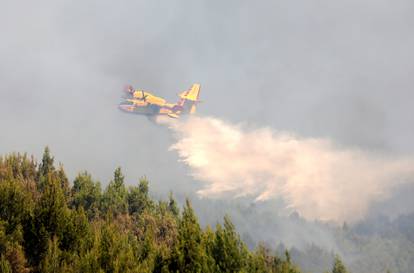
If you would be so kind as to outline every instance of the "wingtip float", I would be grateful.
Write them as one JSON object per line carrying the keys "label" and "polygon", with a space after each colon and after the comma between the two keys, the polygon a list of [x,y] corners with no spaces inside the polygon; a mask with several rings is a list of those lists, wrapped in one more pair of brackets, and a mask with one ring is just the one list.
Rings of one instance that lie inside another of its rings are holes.
{"label": "wingtip float", "polygon": [[142,90],[137,90],[130,86],[125,87],[125,94],[124,101],[119,104],[119,109],[125,112],[130,113],[144,115],[151,117],[160,116],[167,116],[171,118],[178,118],[183,114],[194,114],[196,111],[196,104],[199,103],[200,85],[196,83],[189,89],[179,94],[179,99],[177,103],[169,103],[164,99]]}

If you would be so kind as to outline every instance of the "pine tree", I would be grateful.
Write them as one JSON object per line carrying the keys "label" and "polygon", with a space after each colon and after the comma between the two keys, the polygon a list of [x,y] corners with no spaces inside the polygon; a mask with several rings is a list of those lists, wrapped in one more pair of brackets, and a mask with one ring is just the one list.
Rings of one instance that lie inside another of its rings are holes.
{"label": "pine tree", "polygon": [[176,259],[176,263],[172,263],[178,267],[176,268],[171,268],[170,271],[189,272],[204,272],[206,267],[206,256],[205,251],[202,244],[202,232],[197,219],[192,208],[190,201],[187,199],[182,215],[182,218],[179,224],[179,235],[176,249],[174,254]]}
{"label": "pine tree", "polygon": [[44,150],[44,151],[41,164],[40,163],[38,173],[40,177],[45,177],[50,173],[51,173],[55,170],[54,163],[54,157],[51,156],[49,147],[47,145]]}
{"label": "pine tree", "polygon": [[136,269],[138,268],[137,261],[134,254],[133,247],[135,244],[133,240],[129,240],[128,234],[122,234],[118,228],[114,225],[110,223],[105,223],[101,229],[99,251],[99,262],[102,269],[106,272],[140,272]]}
{"label": "pine tree", "polygon": [[83,249],[79,256],[79,259],[77,265],[77,272],[88,273],[103,272],[103,271],[100,265],[101,254],[100,249],[101,240],[100,231],[100,222],[96,222],[94,226],[90,226],[91,231],[87,239],[89,245]]}
{"label": "pine tree", "polygon": [[145,178],[141,178],[143,179],[140,179],[138,187],[133,186],[129,188],[128,197],[127,195],[128,208],[129,212],[131,215],[136,214],[140,214],[146,209],[151,209],[153,205],[153,204],[149,196],[148,182]]}
{"label": "pine tree", "polygon": [[72,188],[72,193],[71,207],[78,208],[82,207],[87,213],[89,220],[99,215],[99,208],[102,197],[101,187],[99,182],[94,182],[90,174],[86,172],[83,172],[78,174],[74,181],[74,184]]}
{"label": "pine tree", "polygon": [[334,261],[333,270],[332,268],[332,273],[347,273],[347,271],[344,265],[339,257],[340,256],[336,256]]}
{"label": "pine tree", "polygon": [[124,177],[121,171],[121,167],[117,167],[114,173],[114,178],[107,187],[103,197],[103,207],[105,211],[110,212],[116,215],[126,213],[128,209],[127,198],[127,191],[124,184]]}
{"label": "pine tree", "polygon": [[221,272],[238,272],[245,266],[245,262],[247,257],[247,249],[236,232],[233,224],[228,216],[224,216],[224,229],[222,229],[220,225],[217,225],[213,255],[220,271]]}
{"label": "pine tree", "polygon": [[42,193],[44,190],[45,186],[48,182],[49,179],[50,181],[50,177],[52,177],[57,178],[54,165],[54,157],[51,156],[50,151],[48,146],[46,146],[43,154],[42,161],[39,165],[38,169],[37,178],[37,187],[38,191]]}
{"label": "pine tree", "polygon": [[8,180],[0,183],[0,220],[5,221],[6,225],[6,233],[9,234],[16,230],[29,216],[34,206],[32,199],[24,189],[21,183],[14,180]]}
{"label": "pine tree", "polygon": [[172,192],[169,193],[168,210],[176,217],[180,216],[179,215],[179,209],[176,201],[173,196]]}
{"label": "pine tree", "polygon": [[219,271],[215,258],[215,252],[214,254],[215,248],[215,241],[216,237],[215,233],[211,228],[210,226],[207,226],[203,234],[203,238],[204,246],[206,254],[206,268],[205,272],[219,272]]}
{"label": "pine tree", "polygon": [[17,154],[12,154],[4,157],[0,157],[0,181],[6,179],[17,179],[25,181],[30,181],[30,180],[34,181],[37,177],[37,168],[36,163],[33,157],[29,158],[26,153],[22,155],[18,153]]}
{"label": "pine tree", "polygon": [[48,273],[50,273],[61,272],[62,262],[61,258],[62,252],[59,248],[59,245],[58,240],[56,236],[53,236],[53,238],[48,240],[47,249],[47,253],[46,251],[45,256],[40,266],[41,272]]}
{"label": "pine tree", "polygon": [[29,260],[32,264],[37,265],[39,261],[43,259],[48,247],[48,241],[55,236],[59,238],[63,238],[66,227],[68,223],[68,210],[66,205],[66,201],[59,182],[53,175],[49,173],[45,182],[43,192],[39,200],[36,204],[33,217],[32,217],[31,221],[27,221],[27,224],[25,228],[25,236],[26,252],[29,256]]}
{"label": "pine tree", "polygon": [[6,253],[6,256],[10,264],[13,273],[27,273],[30,271],[27,267],[27,262],[22,248],[19,244],[13,243],[13,245],[9,247]]}
{"label": "pine tree", "polygon": [[10,264],[3,254],[1,254],[0,259],[0,273],[12,273],[11,265]]}
{"label": "pine tree", "polygon": [[59,167],[56,173],[57,179],[59,180],[61,188],[63,192],[67,203],[69,202],[70,196],[70,190],[69,181],[67,177],[62,164],[59,164]]}
{"label": "pine tree", "polygon": [[60,248],[63,250],[72,252],[79,253],[84,249],[89,247],[92,243],[91,233],[87,217],[82,207],[77,210],[70,210],[67,216],[67,221],[64,227],[63,235],[60,239]]}

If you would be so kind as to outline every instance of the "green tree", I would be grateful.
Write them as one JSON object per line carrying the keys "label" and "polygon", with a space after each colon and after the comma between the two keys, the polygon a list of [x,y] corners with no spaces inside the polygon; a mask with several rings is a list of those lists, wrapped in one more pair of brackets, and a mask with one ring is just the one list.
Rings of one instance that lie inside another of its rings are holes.
{"label": "green tree", "polygon": [[110,181],[109,185],[107,187],[103,197],[103,207],[106,212],[111,212],[116,215],[126,213],[128,209],[127,198],[127,191],[124,184],[124,177],[121,171],[121,168],[117,167],[114,173],[114,179]]}
{"label": "green tree", "polygon": [[90,273],[100,272],[104,272],[100,264],[101,254],[100,250],[101,240],[101,229],[102,221],[94,219],[94,225],[89,225],[90,232],[87,236],[87,243],[85,243],[80,253],[79,254],[79,258],[77,262],[77,272]]}
{"label": "green tree", "polygon": [[248,255],[248,272],[263,272],[286,273],[293,273],[300,272],[290,261],[290,257],[288,253],[289,252],[285,252],[286,258],[284,261],[276,255],[272,255],[271,251],[263,244],[259,244],[256,248],[254,252]]}
{"label": "green tree", "polygon": [[39,166],[38,173],[39,177],[47,177],[48,174],[53,172],[55,171],[54,162],[54,157],[51,156],[49,147],[47,146],[46,146],[42,157],[42,161]]}
{"label": "green tree", "polygon": [[47,249],[47,251],[43,260],[42,261],[40,266],[41,272],[48,273],[61,272],[62,265],[62,252],[59,248],[59,245],[58,240],[56,236],[53,236],[53,238],[48,240]]}
{"label": "green tree", "polygon": [[26,153],[22,155],[18,153],[17,154],[13,153],[4,157],[0,157],[0,181],[4,179],[19,179],[25,181],[34,181],[37,177],[37,168],[36,163],[33,157],[29,158]]}
{"label": "green tree", "polygon": [[54,164],[54,157],[52,157],[48,146],[46,146],[42,157],[42,162],[39,164],[37,176],[37,188],[40,193],[44,193],[43,192],[45,188],[50,182],[52,178],[58,182],[61,189],[62,184],[59,175],[56,171]]}
{"label": "green tree", "polygon": [[79,208],[81,207],[85,210],[87,214],[89,219],[90,219],[99,215],[99,208],[102,197],[100,182],[94,182],[90,174],[86,172],[81,172],[75,179],[73,184],[72,191],[72,197],[71,206],[75,208]]}
{"label": "green tree", "polygon": [[87,217],[82,207],[77,210],[71,210],[66,217],[67,221],[63,228],[63,234],[60,238],[60,247],[62,250],[69,251],[73,253],[80,253],[82,250],[90,248],[92,244],[91,232]]}
{"label": "green tree", "polygon": [[6,253],[5,252],[8,246],[8,239],[6,235],[5,228],[5,226],[6,222],[0,220],[0,254]]}
{"label": "green tree", "polygon": [[67,177],[62,164],[59,164],[59,167],[56,173],[57,179],[59,180],[61,188],[63,192],[67,203],[69,202],[70,198],[70,188],[69,181]]}
{"label": "green tree", "polygon": [[245,263],[247,256],[247,249],[237,233],[233,224],[228,216],[224,216],[224,229],[222,229],[220,225],[217,225],[216,232],[214,248],[213,254],[219,270],[221,272],[237,272],[245,267]]}
{"label": "green tree", "polygon": [[21,246],[15,242],[13,242],[11,246],[9,246],[6,252],[6,256],[11,268],[13,273],[26,273],[30,271],[27,267],[27,262],[25,257],[24,252]]}
{"label": "green tree", "polygon": [[203,234],[203,238],[204,246],[206,254],[206,271],[204,272],[219,272],[218,266],[215,260],[215,239],[215,232],[210,228],[212,227],[208,226],[207,227]]}
{"label": "green tree", "polygon": [[27,192],[23,187],[23,185],[15,180],[8,180],[0,183],[0,219],[6,221],[6,233],[9,234],[16,230],[29,216],[34,206],[33,202],[30,196]]}
{"label": "green tree", "polygon": [[1,254],[0,259],[0,273],[12,273],[12,270],[10,264],[3,254]]}
{"label": "green tree", "polygon": [[69,213],[66,204],[66,200],[61,188],[60,182],[55,178],[53,174],[48,174],[47,178],[45,181],[43,192],[34,209],[34,214],[31,220],[26,227],[25,237],[26,251],[29,255],[29,261],[36,266],[40,260],[42,260],[47,250],[49,239],[55,236],[62,238],[64,237]]}
{"label": "green tree", "polygon": [[169,193],[168,210],[176,217],[180,216],[179,215],[179,208],[176,201],[173,196],[172,192]]}
{"label": "green tree", "polygon": [[336,256],[334,261],[333,270],[332,268],[332,273],[346,273],[348,272],[344,265],[339,257],[340,256]]}
{"label": "green tree", "polygon": [[174,272],[205,272],[206,266],[206,257],[205,250],[202,244],[202,232],[196,216],[192,208],[190,201],[187,199],[182,215],[182,218],[179,223],[178,236],[178,241],[173,255],[175,260],[172,264],[170,270]]}
{"label": "green tree", "polygon": [[127,199],[128,203],[128,208],[129,212],[131,215],[136,214],[141,214],[145,209],[149,209],[152,208],[153,204],[149,196],[149,193],[148,182],[145,178],[141,178],[143,179],[140,179],[138,187],[133,186],[129,188]]}
{"label": "green tree", "polygon": [[114,225],[110,223],[105,223],[102,227],[100,233],[99,258],[100,265],[104,272],[140,272],[136,269],[138,268],[137,261],[134,254],[133,248],[134,244],[135,244],[133,240],[129,240],[128,234],[122,234],[118,228]]}

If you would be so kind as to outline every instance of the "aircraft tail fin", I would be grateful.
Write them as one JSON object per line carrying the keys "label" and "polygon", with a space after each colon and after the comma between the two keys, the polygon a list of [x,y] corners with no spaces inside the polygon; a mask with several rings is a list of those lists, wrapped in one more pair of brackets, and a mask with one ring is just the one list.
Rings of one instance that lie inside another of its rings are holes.
{"label": "aircraft tail fin", "polygon": [[198,99],[200,91],[200,84],[193,84],[191,88],[190,89],[179,94],[180,98],[192,101],[198,101]]}
{"label": "aircraft tail fin", "polygon": [[190,89],[179,94],[180,99],[178,103],[178,105],[182,107],[182,112],[188,114],[194,114],[196,111],[196,104],[201,101],[199,101],[200,88],[200,84],[193,84],[191,88]]}

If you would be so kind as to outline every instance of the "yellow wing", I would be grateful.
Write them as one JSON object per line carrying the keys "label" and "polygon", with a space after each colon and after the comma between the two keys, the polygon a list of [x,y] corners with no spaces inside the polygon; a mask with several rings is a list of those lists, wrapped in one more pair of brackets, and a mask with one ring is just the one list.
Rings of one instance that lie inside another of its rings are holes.
{"label": "yellow wing", "polygon": [[142,100],[143,101],[149,104],[153,104],[157,105],[162,106],[166,103],[166,100],[162,98],[155,96],[152,94],[148,92],[145,92],[141,90],[136,90],[133,94],[134,99]]}

